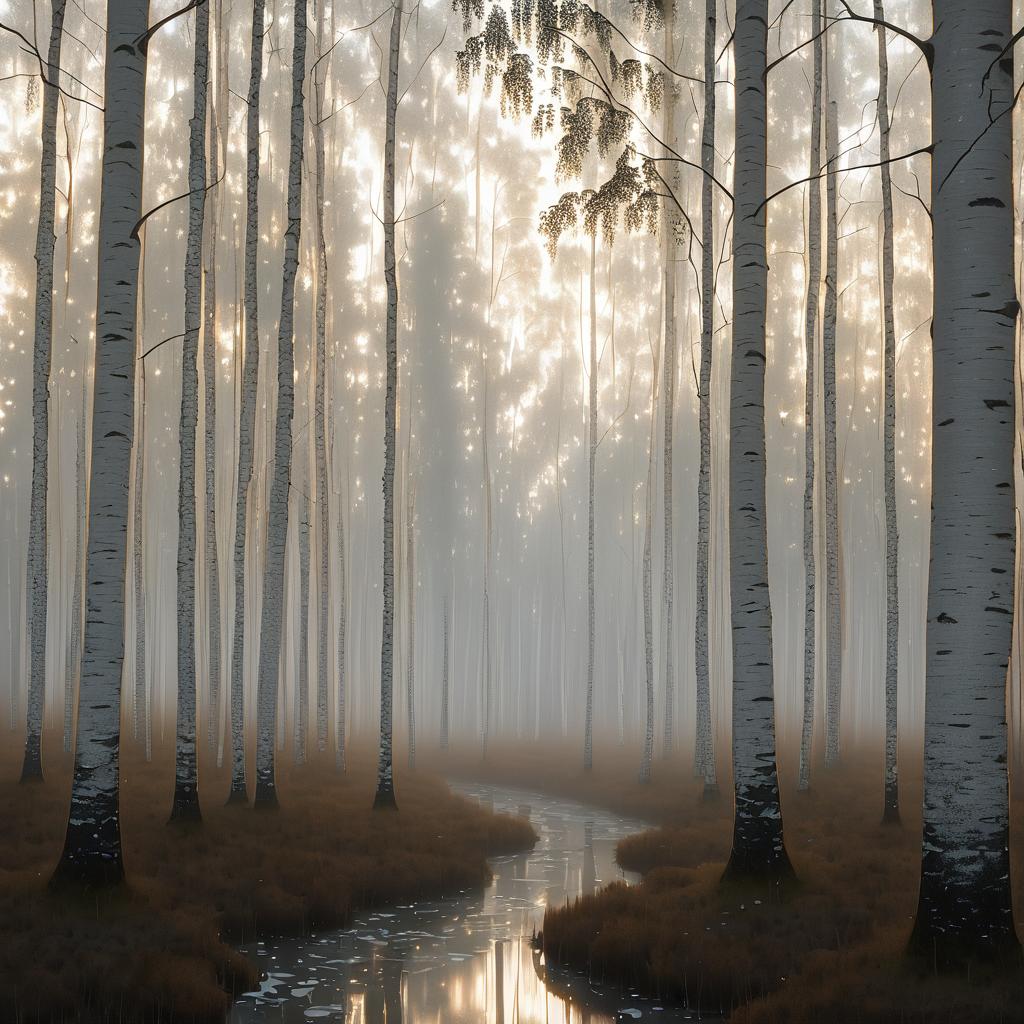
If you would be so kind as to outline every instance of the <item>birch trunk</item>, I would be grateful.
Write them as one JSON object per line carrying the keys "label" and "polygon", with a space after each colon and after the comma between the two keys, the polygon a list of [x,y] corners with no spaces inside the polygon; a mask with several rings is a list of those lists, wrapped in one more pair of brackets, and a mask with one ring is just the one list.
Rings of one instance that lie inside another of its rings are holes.
{"label": "birch trunk", "polygon": [[189,206],[184,277],[185,305],[179,437],[178,539],[177,554],[177,706],[175,784],[171,821],[199,820],[197,745],[196,600],[196,446],[199,390],[198,351],[201,322],[202,270],[202,245],[205,209],[207,87],[209,55],[209,1],[196,7],[193,113],[190,123],[189,166]]}
{"label": "birch trunk", "polygon": [[716,113],[716,97],[715,93],[717,0],[706,0],[704,46],[704,110],[701,146],[703,175],[702,180],[701,221],[702,237],[701,282],[702,325],[699,382],[699,422],[698,529],[696,541],[696,610],[695,635],[696,724],[695,769],[703,778],[705,799],[717,794],[717,773],[711,712],[709,642],[709,591],[710,585],[709,556],[711,536],[711,395],[714,335],[714,192]]}
{"label": "birch trunk", "polygon": [[490,587],[492,549],[492,507],[491,478],[489,462],[489,379],[487,362],[483,359],[484,391],[482,418],[482,467],[484,491],[484,512],[485,546],[483,597],[483,679],[484,689],[482,733],[482,755],[486,759],[490,732],[492,693],[492,661],[491,642]]}
{"label": "birch trunk", "polygon": [[1014,545],[1014,497],[1013,488],[1015,323],[1020,308],[1015,291],[1011,118],[1005,115],[1012,103],[1012,61],[996,59],[1011,38],[1011,0],[934,0],[932,98],[933,149],[932,172],[934,296],[933,347],[932,552],[928,603],[922,875],[913,943],[934,965],[945,967],[971,955],[990,962],[993,955],[1018,949],[1012,916],[1008,846],[1006,680],[1012,628]]}
{"label": "birch trunk", "polygon": [[[890,125],[888,103],[888,67],[885,28],[876,25],[878,48],[879,84],[877,107],[879,124],[883,226],[882,250],[883,364],[884,389],[883,446],[884,476],[886,598],[885,703],[885,773],[883,822],[899,822],[899,791],[897,767],[898,717],[899,619],[898,525],[896,483],[896,344],[894,310],[894,239],[893,206],[890,158]],[[874,18],[883,22],[885,17],[883,0],[874,0]]]}
{"label": "birch trunk", "polygon": [[55,242],[58,86],[66,0],[53,0],[46,80],[43,85],[39,206],[35,252],[36,278],[34,321],[32,415],[33,423],[32,472],[27,563],[27,586],[30,597],[30,657],[25,748],[21,778],[22,782],[42,779],[41,739],[46,683],[47,577],[49,379],[50,375],[53,329],[53,265]]}
{"label": "birch trunk", "polygon": [[398,289],[395,247],[395,147],[403,0],[394,0],[389,42],[384,158],[383,218],[384,244],[384,267],[387,295],[386,336],[385,457],[383,481],[383,609],[380,688],[380,737],[375,808],[392,808],[396,806],[393,776],[393,723],[392,718],[394,655],[394,498],[398,370],[397,347],[398,319]]}
{"label": "birch trunk", "polygon": [[343,772],[347,769],[346,748],[346,651],[347,629],[347,585],[344,516],[345,512],[344,501],[338,500],[337,554],[339,565],[339,620],[337,640],[337,689],[336,712],[336,768]]}
{"label": "birch trunk", "polygon": [[415,701],[415,511],[412,484],[407,478],[409,492],[407,501],[406,544],[406,580],[408,625],[407,680],[408,765],[410,769],[415,769],[416,760]]}
{"label": "birch trunk", "polygon": [[651,411],[646,489],[645,495],[644,540],[642,566],[645,672],[645,726],[643,750],[639,778],[643,784],[651,780],[654,743],[655,686],[653,623],[653,572],[652,563],[656,445],[657,402],[658,396],[658,353],[656,347],[652,358]]}
{"label": "birch trunk", "polygon": [[811,36],[814,40],[809,171],[808,224],[808,258],[804,337],[805,353],[805,480],[803,504],[803,556],[805,577],[804,604],[803,699],[798,789],[803,792],[809,790],[815,712],[816,654],[816,582],[814,494],[816,485],[815,440],[814,424],[817,401],[815,370],[817,357],[818,321],[821,286],[821,190],[819,177],[821,166],[821,134],[823,45],[821,37],[821,0],[812,0]]}
{"label": "birch trunk", "polygon": [[145,359],[139,358],[139,385],[137,427],[134,449],[133,510],[133,582],[135,650],[133,717],[133,739],[144,743],[146,761],[151,757],[151,725],[149,720],[146,649],[145,541],[144,495],[146,446],[145,441],[146,389]]}
{"label": "birch trunk", "polygon": [[207,246],[203,293],[204,307],[203,348],[205,503],[204,544],[208,626],[208,742],[212,750],[218,743],[221,705],[221,631],[219,548],[217,536],[216,483],[217,285],[217,255],[216,244],[219,228],[219,190],[221,134],[217,115],[227,114],[226,103],[217,104],[216,96],[219,91],[226,95],[227,55],[222,4],[219,0],[217,8],[217,88],[211,96],[210,150],[209,155],[209,214],[207,218]]}
{"label": "birch trunk", "polygon": [[299,611],[300,621],[298,651],[298,673],[296,683],[296,718],[294,723],[295,739],[295,761],[302,765],[307,759],[307,739],[309,732],[309,641],[310,533],[309,502],[305,494],[298,493],[297,498],[301,511],[298,530],[299,538]]}
{"label": "birch trunk", "polygon": [[590,308],[588,434],[588,560],[587,577],[588,599],[588,653],[585,710],[584,771],[591,771],[593,764],[593,723],[595,624],[595,479],[597,444],[598,384],[596,297],[596,228],[591,237],[591,257],[589,291]]}
{"label": "birch trunk", "polygon": [[442,667],[441,718],[440,745],[441,750],[447,750],[449,745],[449,671],[450,663],[449,600],[446,594],[444,599],[443,612],[443,644]]}
{"label": "birch trunk", "polygon": [[265,0],[254,0],[250,48],[250,78],[247,99],[246,141],[247,147],[246,180],[246,218],[244,252],[244,353],[238,432],[238,456],[233,563],[234,567],[234,614],[230,684],[232,773],[228,803],[247,801],[245,714],[245,570],[247,527],[247,500],[253,473],[255,422],[260,344],[258,324],[258,252],[259,238],[258,205],[260,147],[259,115],[263,62]]}
{"label": "birch trunk", "polygon": [[124,652],[124,600],[130,464],[133,427],[133,363],[136,352],[136,313],[140,245],[134,228],[141,216],[146,50],[140,43],[148,27],[148,0],[122,0],[108,5],[106,35],[104,134],[99,224],[95,372],[86,593],[88,597],[70,809],[65,845],[54,877],[78,884],[108,886],[124,879],[119,817],[119,765],[121,677]]}
{"label": "birch trunk", "polygon": [[[674,395],[676,372],[676,288],[677,234],[680,229],[679,218],[666,202],[664,212],[665,222],[662,260],[664,336],[663,398],[664,406],[663,489],[664,557],[663,576],[665,713],[662,756],[670,757],[673,747],[675,684],[674,654],[674,573],[673,522],[673,451]],[[665,98],[664,129],[666,142],[678,151],[675,122],[676,108],[676,89],[673,81]],[[673,2],[666,11],[665,34],[665,52],[670,67],[674,61],[675,7]]]}
{"label": "birch trunk", "polygon": [[737,0],[735,35],[736,116],[735,221],[733,232],[733,356],[730,446],[730,551],[733,661],[733,756],[735,795],[734,844],[725,877],[781,879],[793,873],[784,845],[775,751],[774,694],[771,604],[768,580],[764,398],[766,356],[765,333],[767,284],[766,235],[766,60],[768,0]]}
{"label": "birch trunk", "polygon": [[323,107],[327,67],[327,61],[323,59],[325,34],[324,2],[320,2],[317,12],[317,50],[319,58],[314,70],[313,81],[315,101],[313,132],[315,167],[315,203],[317,258],[316,277],[315,338],[314,419],[317,525],[316,541],[319,563],[317,594],[317,649],[316,672],[317,696],[317,748],[322,754],[328,747],[328,658],[330,551],[329,491],[327,473],[326,430],[326,352],[327,278],[328,270],[324,215],[325,199],[325,157]]}
{"label": "birch trunk", "polygon": [[76,437],[75,566],[72,600],[70,654],[65,678],[64,729],[64,752],[71,752],[73,737],[75,692],[79,682],[82,632],[83,576],[85,530],[87,513],[86,474],[86,441],[85,420],[87,413],[86,373],[82,371],[82,400],[77,424]]}
{"label": "birch trunk", "polygon": [[291,121],[289,147],[287,205],[281,308],[278,335],[277,399],[274,436],[274,466],[269,499],[266,559],[263,577],[257,682],[256,777],[255,806],[277,807],[275,769],[275,730],[278,698],[283,617],[282,596],[288,523],[292,444],[292,421],[294,402],[294,293],[298,266],[301,223],[302,153],[304,134],[304,107],[303,92],[306,58],[306,0],[299,0],[295,6],[293,32]]}
{"label": "birch trunk", "polygon": [[830,99],[825,108],[826,136],[826,264],[823,330],[824,446],[825,547],[826,599],[826,739],[825,760],[827,766],[836,765],[840,755],[840,737],[842,670],[842,611],[840,602],[838,477],[837,452],[837,414],[836,343],[838,304],[838,232],[836,163],[838,159],[837,103]]}

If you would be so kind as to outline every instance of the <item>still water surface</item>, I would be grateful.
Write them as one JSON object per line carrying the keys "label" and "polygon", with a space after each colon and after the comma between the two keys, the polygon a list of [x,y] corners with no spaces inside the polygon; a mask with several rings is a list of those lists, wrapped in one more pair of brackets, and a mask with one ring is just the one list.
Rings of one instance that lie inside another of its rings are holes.
{"label": "still water surface", "polygon": [[645,823],[578,803],[511,788],[459,783],[452,788],[499,811],[528,815],[539,838],[532,852],[491,860],[494,880],[485,891],[384,909],[356,917],[349,928],[298,939],[272,939],[242,947],[267,975],[259,990],[240,996],[229,1017],[229,1024],[309,1024],[320,1021],[342,1024],[609,1024],[619,1021],[658,1021],[666,1024],[698,1018],[618,989],[601,989],[579,975],[546,970],[530,939],[541,928],[545,907],[560,905],[620,878],[632,883],[637,877],[615,865],[615,846],[620,838],[645,828]]}

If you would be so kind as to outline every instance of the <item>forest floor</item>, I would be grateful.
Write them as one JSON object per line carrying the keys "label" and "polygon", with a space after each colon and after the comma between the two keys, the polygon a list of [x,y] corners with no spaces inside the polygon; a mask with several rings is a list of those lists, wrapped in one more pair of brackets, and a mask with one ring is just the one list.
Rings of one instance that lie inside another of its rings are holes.
{"label": "forest floor", "polygon": [[0,915],[5,930],[0,961],[0,1019],[25,1024],[36,1021],[221,1022],[234,994],[256,987],[257,968],[231,947],[261,934],[303,934],[344,924],[354,913],[372,907],[482,887],[491,879],[486,858],[530,848],[537,838],[527,821],[492,812],[454,794],[437,777],[397,773],[398,812],[373,812],[374,763],[371,751],[354,751],[347,774],[336,774],[332,758],[295,769],[289,757],[279,757],[279,810],[259,813],[244,805],[225,806],[229,778],[204,751],[201,773],[202,825],[167,825],[173,794],[173,749],[160,749],[148,764],[130,741],[122,745],[121,817],[127,884],[113,894],[90,894],[77,901],[47,887],[60,853],[68,814],[71,758],[62,752],[59,733],[44,736],[45,783],[19,784],[20,751],[8,743],[0,760]]}
{"label": "forest floor", "polygon": [[[593,803],[656,823],[658,827],[623,840],[618,847],[619,864],[644,876],[635,888],[617,884],[546,915],[543,940],[549,960],[586,973],[591,979],[727,1017],[731,1024],[1006,1024],[1024,1019],[1024,971],[976,968],[967,976],[937,977],[930,965],[905,956],[917,903],[921,841],[921,777],[905,770],[901,777],[902,825],[881,825],[882,753],[867,751],[835,770],[816,769],[811,793],[799,794],[791,777],[783,773],[782,792],[786,844],[798,881],[782,892],[772,887],[720,885],[732,840],[731,781],[721,778],[721,799],[706,804],[687,757],[655,761],[653,782],[638,783],[638,751],[610,746],[596,751],[593,772],[583,772],[576,743],[559,747],[522,745],[492,748],[485,762],[473,751],[443,757],[447,774],[537,789]],[[1014,878],[1024,878],[1024,801],[1014,801],[1011,850]],[[1024,907],[1018,885],[1016,913],[1019,921]]]}

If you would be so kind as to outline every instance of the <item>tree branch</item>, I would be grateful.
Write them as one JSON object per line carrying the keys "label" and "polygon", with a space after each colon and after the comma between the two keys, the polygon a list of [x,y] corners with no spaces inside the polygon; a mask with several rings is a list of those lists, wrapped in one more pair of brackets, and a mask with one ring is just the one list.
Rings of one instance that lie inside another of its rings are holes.
{"label": "tree branch", "polygon": [[[929,145],[907,153],[892,157],[887,160],[857,165],[841,169],[845,172],[876,168],[911,158],[917,155],[933,153],[933,145]],[[829,165],[839,158],[840,154],[827,163],[819,173],[792,182],[768,196],[757,208],[755,214],[759,212],[769,203],[794,187],[820,179],[828,173]]]}
{"label": "tree branch", "polygon": [[135,44],[142,52],[146,53],[150,39],[163,27],[172,21],[207,2],[207,0],[192,0],[178,11],[173,12],[154,24],[144,33],[135,40]]}
{"label": "tree branch", "polygon": [[929,41],[923,40],[899,26],[884,20],[859,14],[853,10],[847,0],[839,0],[847,13],[847,19],[828,18],[834,23],[840,20],[852,20],[884,28],[903,38],[914,45],[924,54],[930,74],[932,70],[934,58],[934,48]]}

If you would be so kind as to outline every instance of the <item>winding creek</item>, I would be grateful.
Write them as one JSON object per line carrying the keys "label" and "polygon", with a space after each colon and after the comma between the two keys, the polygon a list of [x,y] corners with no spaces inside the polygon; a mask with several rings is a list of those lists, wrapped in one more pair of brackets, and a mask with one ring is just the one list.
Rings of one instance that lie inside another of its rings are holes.
{"label": "winding creek", "polygon": [[268,940],[242,947],[266,974],[260,989],[238,998],[228,1018],[229,1024],[291,1024],[320,1021],[359,1024],[608,1024],[619,1021],[684,1021],[698,1017],[616,989],[601,990],[582,976],[559,971],[549,977],[541,956],[532,949],[531,938],[541,928],[545,907],[564,903],[620,878],[632,883],[637,878],[615,865],[615,847],[619,839],[646,827],[643,822],[563,799],[505,787],[459,783],[452,788],[497,810],[528,815],[540,839],[531,852],[491,860],[494,878],[487,890],[369,912],[356,918],[348,928],[297,939]]}

